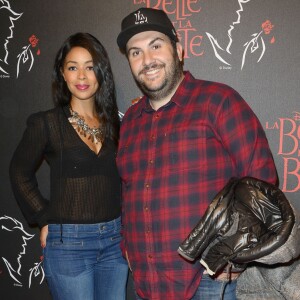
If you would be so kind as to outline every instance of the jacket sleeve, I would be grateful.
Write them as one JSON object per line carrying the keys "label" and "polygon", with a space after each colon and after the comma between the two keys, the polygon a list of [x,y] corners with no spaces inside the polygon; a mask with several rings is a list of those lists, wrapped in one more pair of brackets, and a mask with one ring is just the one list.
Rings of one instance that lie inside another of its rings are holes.
{"label": "jacket sleeve", "polygon": [[29,224],[38,224],[40,228],[46,224],[46,213],[48,205],[48,201],[43,197],[38,187],[37,179],[35,174],[43,159],[44,153],[47,143],[47,137],[44,118],[43,120],[43,113],[37,113],[30,116],[27,121],[27,126],[22,138],[14,153],[10,163],[9,173],[13,192],[18,203],[23,213]]}
{"label": "jacket sleeve", "polygon": [[[226,232],[218,230],[217,232],[202,230],[207,227],[207,223],[213,228],[218,229],[219,218],[203,219],[204,223],[198,232],[194,230],[196,234],[194,240],[187,240],[185,245],[187,249],[195,246],[202,250],[196,253],[202,257],[200,261],[212,275],[223,269],[227,263],[232,262],[235,264],[245,264],[259,259],[274,252],[285,243],[291,235],[292,230],[295,226],[295,218],[292,208],[283,193],[275,186],[257,179],[249,177],[244,177],[232,188],[230,205],[227,205],[223,215],[226,216],[226,221],[222,223],[224,228],[227,228]],[[213,232],[213,239],[211,239],[209,244],[205,243],[208,236]],[[200,248],[203,244],[205,248]]]}
{"label": "jacket sleeve", "polygon": [[199,257],[212,241],[216,239],[219,236],[226,234],[230,227],[230,216],[227,212],[230,205],[231,200],[233,196],[233,188],[237,182],[234,178],[228,182],[228,183],[214,198],[201,219],[185,240],[181,244],[178,249],[178,253],[182,256],[188,260],[192,261]]}
{"label": "jacket sleeve", "polygon": [[[246,264],[253,261],[257,261],[264,257],[271,255],[284,245],[288,240],[295,225],[295,216],[292,207],[282,191],[275,186],[263,181],[248,177],[244,177],[235,187],[233,205],[230,209],[229,214],[237,217],[237,221],[232,224],[231,229],[206,251],[202,254],[201,263],[207,267],[213,274],[219,271],[229,262],[236,264]],[[277,257],[277,261],[273,259],[273,264],[288,260]]]}
{"label": "jacket sleeve", "polygon": [[[226,234],[215,239],[202,254],[200,262],[207,268],[208,272],[212,275],[223,269],[229,262],[244,264],[254,260],[271,252],[283,243],[287,238],[286,234],[279,234],[279,231],[285,226],[281,216],[282,214],[281,207],[278,206],[277,199],[270,192],[268,196],[268,190],[275,190],[269,185],[265,185],[260,181],[249,178],[247,182],[241,181],[235,186],[234,190],[233,205],[228,208],[228,215],[232,216],[234,221],[230,226],[230,230]],[[285,230],[290,230],[290,226],[286,226]],[[263,192],[261,187],[266,188]]]}
{"label": "jacket sleeve", "polygon": [[286,253],[286,257],[284,261],[282,257],[271,260],[271,258],[284,245],[289,241],[290,249],[291,252],[300,251],[300,245],[295,243],[294,245],[290,244],[291,240],[297,231],[299,236],[299,230],[295,230],[297,226],[296,211],[292,208],[291,204],[282,191],[277,187],[263,181],[248,177],[241,179],[241,183],[246,185],[248,189],[242,189],[237,191],[237,197],[243,201],[262,224],[260,225],[265,228],[265,234],[258,236],[259,240],[254,246],[236,254],[235,262],[241,262],[258,261],[264,257],[270,255],[269,259],[269,263],[286,262],[297,256],[291,256]]}

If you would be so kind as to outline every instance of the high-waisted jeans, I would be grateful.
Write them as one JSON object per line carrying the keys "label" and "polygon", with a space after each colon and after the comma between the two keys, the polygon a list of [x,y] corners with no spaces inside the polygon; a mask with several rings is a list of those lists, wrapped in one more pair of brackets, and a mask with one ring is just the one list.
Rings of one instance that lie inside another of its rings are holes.
{"label": "high-waisted jeans", "polygon": [[126,284],[128,272],[127,262],[122,256],[120,248],[120,242],[121,238],[120,233],[120,218],[108,222],[95,224],[63,224],[61,229],[61,224],[49,224],[48,231],[47,243],[44,249],[44,269],[46,277],[52,296],[54,300],[121,300],[125,299],[126,293]]}

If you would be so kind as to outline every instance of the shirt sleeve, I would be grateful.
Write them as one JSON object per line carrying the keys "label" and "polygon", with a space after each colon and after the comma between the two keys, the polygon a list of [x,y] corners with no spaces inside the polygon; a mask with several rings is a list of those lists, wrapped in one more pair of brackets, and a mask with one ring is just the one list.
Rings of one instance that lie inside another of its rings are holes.
{"label": "shirt sleeve", "polygon": [[277,174],[275,164],[273,158],[264,130],[257,117],[243,98],[234,90],[231,90],[224,98],[217,114],[216,122],[217,122],[216,128],[224,146],[228,152],[236,168],[237,172],[240,177],[249,176],[269,182],[276,185],[278,182]]}
{"label": "shirt sleeve", "polygon": [[38,187],[38,184],[36,176],[36,172],[43,159],[47,143],[47,137],[44,118],[42,113],[38,113],[30,116],[27,121],[27,127],[19,144],[14,153],[11,161],[9,170],[11,183],[14,195],[25,217],[30,224],[38,224],[40,228],[47,224],[46,219],[46,214],[49,201],[43,197]]}

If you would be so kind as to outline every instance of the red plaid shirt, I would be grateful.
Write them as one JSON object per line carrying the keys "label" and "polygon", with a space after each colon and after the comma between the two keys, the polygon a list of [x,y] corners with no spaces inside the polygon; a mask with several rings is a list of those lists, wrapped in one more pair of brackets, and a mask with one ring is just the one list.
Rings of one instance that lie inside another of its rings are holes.
{"label": "red plaid shirt", "polygon": [[130,107],[123,118],[117,163],[122,180],[123,204],[123,239],[122,250],[127,253],[137,292],[144,299],[190,299],[198,287],[201,277],[201,267],[199,262],[192,263],[185,260],[177,253],[178,246],[187,236],[197,223],[213,198],[223,187],[231,177],[251,176],[275,183],[277,178],[274,162],[262,127],[253,112],[237,92],[226,85],[194,79],[190,73],[186,72],[185,77],[170,102],[156,111],[152,109],[147,98],[143,97],[138,103]]}

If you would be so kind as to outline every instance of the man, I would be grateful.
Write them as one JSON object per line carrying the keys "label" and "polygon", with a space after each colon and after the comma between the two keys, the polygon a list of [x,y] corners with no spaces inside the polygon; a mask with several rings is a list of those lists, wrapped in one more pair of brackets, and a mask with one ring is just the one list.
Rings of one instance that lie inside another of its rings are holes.
{"label": "man", "polygon": [[123,118],[117,163],[122,180],[123,198],[123,238],[122,249],[132,271],[134,283],[138,299],[182,300],[187,299],[219,299],[222,286],[226,286],[224,299],[235,299],[236,279],[227,284],[223,284],[224,273],[217,276],[223,280],[215,280],[206,274],[202,276],[203,270],[199,262],[192,263],[185,260],[177,253],[178,247],[197,223],[213,198],[225,185],[231,177],[251,176],[274,183],[277,179],[273,159],[263,130],[256,116],[239,94],[231,88],[225,85],[196,79],[188,72],[183,72],[183,50],[171,21],[163,11],[146,8],[141,8],[126,17],[122,22],[122,28],[117,40],[118,46],[126,54],[134,79],[144,95],[138,102],[130,107]]}

